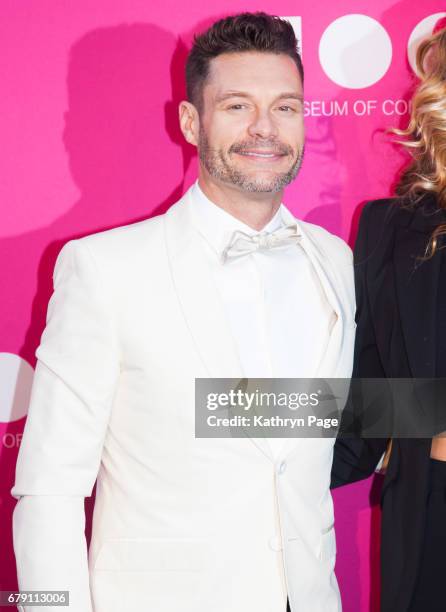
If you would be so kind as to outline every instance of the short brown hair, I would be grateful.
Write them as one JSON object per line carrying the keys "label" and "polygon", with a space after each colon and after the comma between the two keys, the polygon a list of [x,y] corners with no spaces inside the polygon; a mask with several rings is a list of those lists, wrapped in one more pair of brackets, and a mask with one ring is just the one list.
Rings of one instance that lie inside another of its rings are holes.
{"label": "short brown hair", "polygon": [[210,60],[224,53],[251,51],[265,52],[288,55],[294,60],[303,83],[304,72],[297,41],[293,28],[289,21],[263,12],[250,13],[246,12],[226,17],[216,22],[206,31],[194,36],[194,42],[186,62],[186,88],[188,101],[195,105],[199,112],[202,110],[203,95],[203,88],[209,73],[209,66]]}

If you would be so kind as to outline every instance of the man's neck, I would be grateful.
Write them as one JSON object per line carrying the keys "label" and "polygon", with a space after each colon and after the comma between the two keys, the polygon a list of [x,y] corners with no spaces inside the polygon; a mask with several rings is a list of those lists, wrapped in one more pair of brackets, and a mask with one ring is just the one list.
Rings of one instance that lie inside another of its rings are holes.
{"label": "man's neck", "polygon": [[245,192],[238,189],[234,186],[220,184],[207,180],[201,173],[198,180],[200,188],[209,200],[233,216],[253,229],[259,231],[268,224],[279,208],[282,198],[283,191],[273,193],[269,192]]}

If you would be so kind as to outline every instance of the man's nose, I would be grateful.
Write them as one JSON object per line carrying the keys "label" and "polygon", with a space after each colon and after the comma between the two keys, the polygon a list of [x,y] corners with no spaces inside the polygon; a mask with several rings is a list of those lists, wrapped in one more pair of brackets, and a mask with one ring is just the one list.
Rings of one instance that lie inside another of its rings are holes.
{"label": "man's nose", "polygon": [[259,136],[263,138],[273,136],[277,136],[277,127],[275,122],[268,111],[258,111],[249,126],[248,131],[251,136]]}

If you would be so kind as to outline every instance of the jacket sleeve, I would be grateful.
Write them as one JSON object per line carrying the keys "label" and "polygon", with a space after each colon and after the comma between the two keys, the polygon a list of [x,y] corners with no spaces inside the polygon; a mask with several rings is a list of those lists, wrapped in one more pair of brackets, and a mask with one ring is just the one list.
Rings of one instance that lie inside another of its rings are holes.
{"label": "jacket sleeve", "polygon": [[[15,482],[10,494],[18,499],[13,516],[13,537],[20,590],[70,590],[70,611],[75,612],[89,612],[91,608],[89,589],[87,551],[84,529],[85,525],[84,497],[91,495],[100,465],[103,444],[120,369],[116,332],[104,286],[88,245],[82,239],[69,241],[60,251],[54,270],[54,290],[48,305],[46,325],[36,352],[37,361],[31,393],[29,408],[17,461]],[[33,606],[28,610],[36,612],[41,608]]]}
{"label": "jacket sleeve", "polygon": [[[354,266],[356,301],[357,306],[356,315],[357,326],[354,353],[353,378],[385,378],[385,373],[380,358],[371,317],[367,287],[367,260],[370,255],[370,251],[368,247],[369,236],[372,232],[370,212],[374,202],[369,202],[364,208],[361,215],[354,251]],[[373,474],[381,460],[386,449],[387,439],[348,437],[339,436],[335,442],[331,481],[331,488],[351,483],[368,477]],[[353,412],[345,410],[341,421],[340,432],[345,429],[345,419],[350,418]]]}

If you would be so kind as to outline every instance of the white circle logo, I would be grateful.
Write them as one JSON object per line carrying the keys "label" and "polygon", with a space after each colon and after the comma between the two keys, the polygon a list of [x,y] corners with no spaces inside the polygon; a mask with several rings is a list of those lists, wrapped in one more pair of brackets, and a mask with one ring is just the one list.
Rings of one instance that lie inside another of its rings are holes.
{"label": "white circle logo", "polygon": [[0,353],[0,422],[6,423],[18,420],[27,415],[34,372],[33,368],[24,360],[16,354],[6,353]]}
{"label": "white circle logo", "polygon": [[379,22],[368,16],[360,14],[349,14],[335,20],[327,27],[322,36],[319,47],[319,57],[321,65],[328,77],[336,84],[349,89],[357,89],[369,87],[379,81],[386,73],[391,63],[392,57],[392,47],[391,40],[387,32]]}
{"label": "white circle logo", "polygon": [[446,17],[446,13],[444,11],[439,13],[433,14],[425,18],[415,26],[409,38],[407,51],[409,63],[415,73],[418,74],[416,67],[416,52],[420,43],[421,43],[424,38],[431,35],[436,24],[441,18]]}

